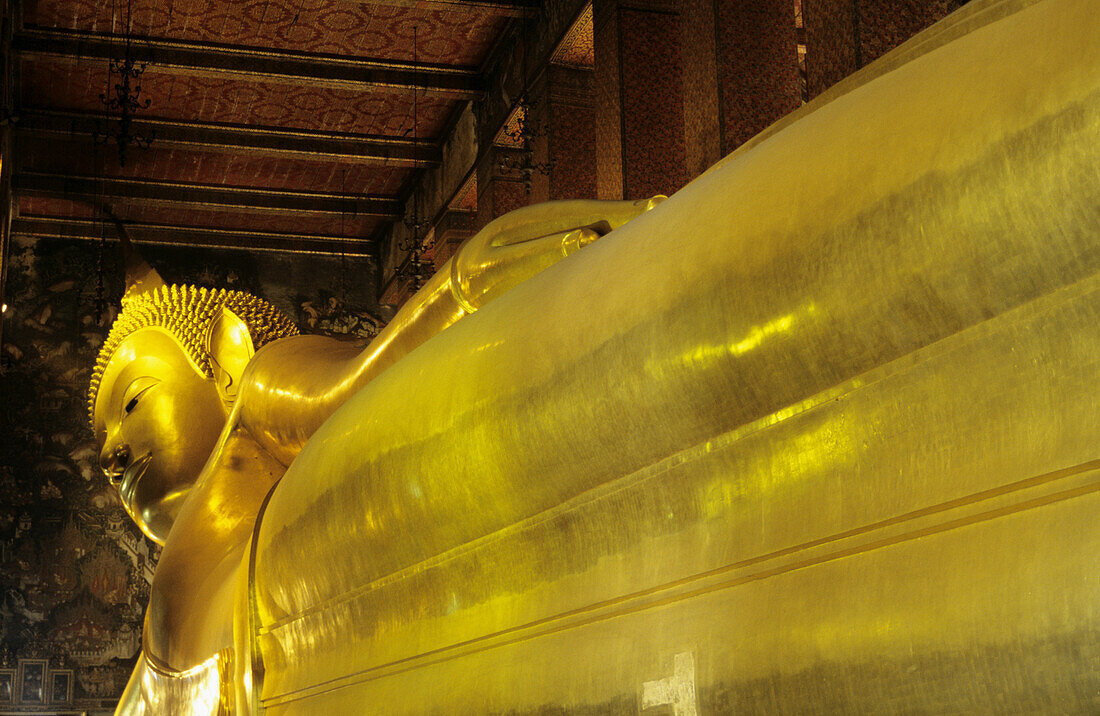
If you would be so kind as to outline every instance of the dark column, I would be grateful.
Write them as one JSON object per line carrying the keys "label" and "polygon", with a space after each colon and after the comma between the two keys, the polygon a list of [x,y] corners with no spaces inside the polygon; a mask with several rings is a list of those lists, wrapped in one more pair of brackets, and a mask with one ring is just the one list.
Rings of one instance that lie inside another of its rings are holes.
{"label": "dark column", "polygon": [[[0,129],[0,301],[6,302],[6,280],[10,251],[10,234],[13,205],[11,186],[12,171],[15,165],[10,121],[5,121]],[[13,70],[12,35],[16,17],[12,15],[18,5],[10,2],[3,5],[3,42],[0,48],[0,110],[7,119],[14,115],[15,94],[12,80],[14,76]],[[2,332],[3,318],[0,318],[0,346],[3,338]]]}
{"label": "dark column", "polygon": [[676,6],[662,3],[625,2],[621,0],[593,0],[597,108],[597,192],[601,199],[637,199],[659,193],[670,194],[683,185],[686,178],[685,161],[680,19]]}
{"label": "dark column", "polygon": [[810,97],[815,96],[845,77],[881,56],[962,5],[966,0],[802,0],[806,30],[806,62]]}
{"label": "dark column", "polygon": [[538,156],[537,161],[547,161],[551,166],[546,190],[548,200],[597,198],[596,139],[596,122],[592,70],[571,68],[550,65],[545,74],[545,110],[543,120],[547,129],[544,159]]}
{"label": "dark column", "polygon": [[722,128],[722,155],[728,153],[801,104],[794,0],[716,0],[718,77]]}
{"label": "dark column", "polygon": [[593,32],[595,49],[594,58],[596,108],[596,129],[597,149],[595,158],[597,169],[597,197],[601,199],[623,199],[622,102],[619,16],[618,3],[614,0],[593,0]]}
{"label": "dark column", "polygon": [[806,39],[806,66],[809,98],[813,98],[860,67],[862,63],[860,46],[857,40],[859,15],[855,0],[802,0]]}
{"label": "dark column", "polygon": [[478,168],[477,177],[477,209],[476,228],[480,229],[494,219],[510,211],[531,203],[531,197],[528,192],[521,174],[513,170],[501,166],[501,162],[510,159],[518,163],[521,150],[504,147],[494,146],[485,156]]}
{"label": "dark column", "polygon": [[964,4],[967,0],[858,0],[858,27],[861,52],[861,59],[864,64],[871,62]]}
{"label": "dark column", "polygon": [[433,242],[430,251],[430,257],[436,270],[442,267],[447,260],[452,257],[461,243],[475,232],[476,213],[457,210],[448,210],[433,230]]}
{"label": "dark column", "polygon": [[714,0],[682,0],[680,20],[683,73],[683,98],[685,163],[686,179],[690,181],[719,160],[723,153],[723,148],[719,101],[716,12]]}

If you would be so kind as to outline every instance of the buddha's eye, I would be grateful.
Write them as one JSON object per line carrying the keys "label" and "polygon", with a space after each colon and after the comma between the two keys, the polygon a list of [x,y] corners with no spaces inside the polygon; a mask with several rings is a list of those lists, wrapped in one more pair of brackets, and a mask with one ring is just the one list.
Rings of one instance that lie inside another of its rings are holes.
{"label": "buddha's eye", "polygon": [[123,415],[129,415],[136,408],[140,401],[147,391],[159,383],[159,380],[149,377],[144,377],[136,380],[130,385],[126,391],[125,402],[123,410]]}

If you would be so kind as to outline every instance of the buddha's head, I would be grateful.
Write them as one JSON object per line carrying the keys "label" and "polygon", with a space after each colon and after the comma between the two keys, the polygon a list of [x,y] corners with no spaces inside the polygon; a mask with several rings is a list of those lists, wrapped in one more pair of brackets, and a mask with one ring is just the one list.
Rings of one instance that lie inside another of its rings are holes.
{"label": "buddha's head", "polygon": [[246,293],[165,284],[150,268],[141,280],[130,280],[122,310],[109,332],[93,371],[89,393],[89,410],[104,472],[118,491],[128,514],[149,537],[163,545],[171,525],[219,439],[236,396],[243,372],[256,349],[274,339],[298,333],[292,323],[274,307]]}

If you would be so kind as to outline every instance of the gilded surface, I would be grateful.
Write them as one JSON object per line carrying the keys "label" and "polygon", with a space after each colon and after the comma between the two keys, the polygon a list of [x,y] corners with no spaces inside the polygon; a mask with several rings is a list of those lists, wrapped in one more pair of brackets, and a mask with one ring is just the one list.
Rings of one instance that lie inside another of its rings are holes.
{"label": "gilded surface", "polygon": [[164,284],[154,270],[131,256],[127,260],[128,287],[122,311],[100,353],[88,393],[103,469],[117,488],[128,513],[147,535],[165,545],[152,586],[144,636],[144,659],[135,672],[119,710],[125,712],[146,704],[158,711],[208,713],[208,702],[224,711],[251,699],[250,659],[236,659],[238,675],[227,665],[195,671],[219,654],[252,653],[248,603],[249,548],[255,522],[266,496],[319,425],[338,407],[381,372],[428,339],[497,296],[659,203],[663,197],[635,202],[569,201],[530,207],[497,220],[471,239],[366,349],[319,336],[299,336],[287,319],[266,303],[246,294]]}
{"label": "gilded surface", "polygon": [[[1100,468],[1093,389],[1100,371],[1100,48],[1097,17],[1087,0],[972,3],[720,164],[663,203],[547,205],[511,214],[470,241],[363,353],[308,336],[277,340],[243,362],[232,314],[207,349],[241,389],[234,396],[194,367],[171,334],[156,327],[135,331],[106,363],[95,416],[109,424],[131,390],[143,396],[132,414],[166,451],[209,423],[216,427],[213,446],[179,448],[186,469],[213,455],[197,472],[165,467],[169,531],[147,616],[144,650],[157,675],[184,679],[226,649],[216,701],[243,713],[468,713],[566,711],[621,712],[1083,711],[1100,709],[1097,512]],[[183,688],[158,687],[144,665],[134,674],[154,712],[182,713]],[[170,387],[183,397],[142,417],[138,410]]]}

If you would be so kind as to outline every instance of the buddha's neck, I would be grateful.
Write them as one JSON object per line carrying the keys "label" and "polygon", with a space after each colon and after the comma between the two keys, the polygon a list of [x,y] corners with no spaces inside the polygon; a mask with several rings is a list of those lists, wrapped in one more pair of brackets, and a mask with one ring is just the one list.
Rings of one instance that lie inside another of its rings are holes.
{"label": "buddha's neck", "polygon": [[232,428],[227,433],[190,494],[173,526],[154,576],[146,621],[145,646],[156,659],[176,669],[187,669],[232,644],[232,609],[236,582],[258,512],[264,498],[283,473],[284,467],[266,452],[241,428]]}

